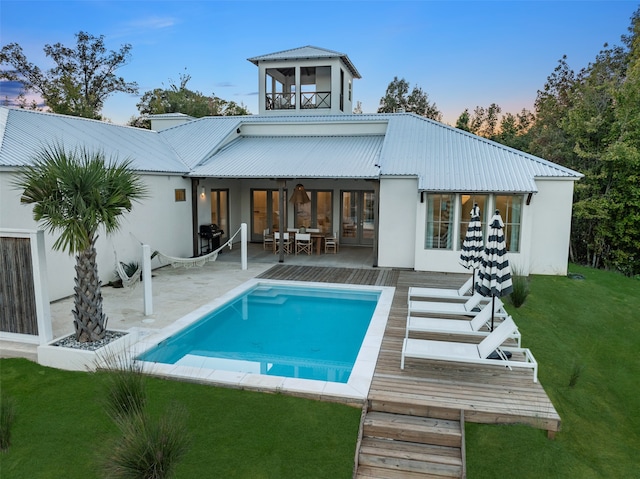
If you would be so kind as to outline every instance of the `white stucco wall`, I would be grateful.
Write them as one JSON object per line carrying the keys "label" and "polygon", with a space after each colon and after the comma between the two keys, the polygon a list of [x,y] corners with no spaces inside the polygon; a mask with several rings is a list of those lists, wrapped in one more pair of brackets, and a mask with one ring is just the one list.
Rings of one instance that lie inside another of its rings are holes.
{"label": "white stucco wall", "polygon": [[530,274],[566,275],[568,270],[568,257],[571,227],[572,202],[574,181],[544,180],[536,180],[539,192],[533,196],[529,206],[531,218],[531,239],[529,263]]}
{"label": "white stucco wall", "polygon": [[[139,261],[139,241],[150,244],[152,250],[158,250],[173,256],[188,257],[192,256],[190,181],[177,176],[163,175],[143,175],[142,177],[149,190],[149,197],[140,203],[135,203],[131,212],[123,216],[120,231],[108,237],[103,230],[100,234],[96,245],[99,276],[104,284],[114,279],[115,262],[114,249],[122,262]],[[49,298],[53,301],[73,294],[75,258],[66,253],[53,251],[52,246],[58,236],[45,234],[45,244],[48,278]],[[38,224],[33,220],[32,206],[19,204],[20,193],[9,184],[12,173],[6,170],[0,172],[0,228],[39,229]],[[187,202],[175,202],[174,190],[178,188],[186,188]],[[161,265],[156,258],[151,265],[155,267]]]}
{"label": "white stucco wall", "polygon": [[379,232],[378,266],[383,267],[414,268],[414,254],[416,247],[416,211],[419,198],[417,187],[417,178],[381,178],[380,183]]}
{"label": "white stucco wall", "polygon": [[[518,252],[509,252],[508,258],[513,268],[523,275],[534,274],[563,275],[567,274],[568,252],[570,234],[573,187],[573,181],[553,179],[536,180],[538,192],[533,195],[529,205],[523,204],[521,226],[520,248]],[[415,234],[415,269],[419,271],[429,271],[463,273],[468,271],[459,264],[460,252],[458,243],[460,223],[460,212],[459,205],[455,204],[455,217],[453,225],[454,248],[450,250],[424,249],[424,242],[427,198],[423,203],[418,203],[415,218],[416,227]],[[488,206],[493,212],[493,197]]]}

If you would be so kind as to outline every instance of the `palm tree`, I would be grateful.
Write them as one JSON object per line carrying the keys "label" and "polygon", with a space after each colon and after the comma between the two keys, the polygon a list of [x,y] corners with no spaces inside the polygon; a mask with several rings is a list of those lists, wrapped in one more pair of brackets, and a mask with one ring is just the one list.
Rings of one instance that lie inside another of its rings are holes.
{"label": "palm tree", "polygon": [[112,158],[107,160],[102,152],[91,152],[84,147],[68,152],[61,144],[43,148],[35,157],[33,163],[20,172],[14,185],[23,190],[20,202],[33,205],[33,216],[36,221],[41,221],[47,231],[61,233],[53,245],[54,250],[63,250],[76,257],[74,307],[73,313],[76,339],[81,342],[97,341],[105,337],[107,320],[102,308],[101,282],[98,276],[95,244],[98,237],[98,231],[102,226],[107,234],[118,230],[123,213],[132,210],[132,202],[146,197],[147,190],[141,179],[131,167],[131,160],[119,162]]}

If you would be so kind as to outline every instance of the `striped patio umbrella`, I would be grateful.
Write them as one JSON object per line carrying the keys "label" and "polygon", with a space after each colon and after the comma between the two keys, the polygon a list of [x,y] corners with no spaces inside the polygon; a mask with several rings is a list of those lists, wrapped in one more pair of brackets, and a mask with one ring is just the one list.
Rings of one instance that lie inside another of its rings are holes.
{"label": "striped patio umbrella", "polygon": [[511,270],[507,256],[507,251],[504,233],[504,223],[497,209],[495,214],[490,221],[488,235],[483,255],[481,264],[478,271],[478,278],[475,286],[475,290],[482,295],[486,297],[492,296],[492,312],[491,329],[493,330],[495,298],[505,296],[512,292],[512,285]]}
{"label": "striped patio umbrella", "polygon": [[460,259],[460,264],[468,269],[473,269],[473,284],[475,284],[475,270],[480,267],[483,253],[483,238],[480,215],[480,210],[476,202],[470,212],[471,217],[462,247]]}

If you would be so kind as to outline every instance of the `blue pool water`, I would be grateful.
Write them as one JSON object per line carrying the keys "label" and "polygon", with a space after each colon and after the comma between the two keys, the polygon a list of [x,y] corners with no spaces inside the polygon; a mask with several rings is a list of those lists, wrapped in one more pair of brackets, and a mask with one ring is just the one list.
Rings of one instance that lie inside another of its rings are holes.
{"label": "blue pool water", "polygon": [[272,285],[259,284],[198,320],[191,325],[142,354],[137,359],[152,362],[270,375],[346,383],[348,379],[380,296],[379,291]]}

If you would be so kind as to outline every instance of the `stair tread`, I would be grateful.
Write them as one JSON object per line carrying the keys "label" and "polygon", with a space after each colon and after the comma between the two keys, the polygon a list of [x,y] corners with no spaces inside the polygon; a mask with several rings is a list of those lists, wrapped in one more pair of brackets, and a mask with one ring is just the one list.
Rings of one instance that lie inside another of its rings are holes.
{"label": "stair tread", "polygon": [[461,452],[460,447],[434,445],[378,438],[364,437],[360,446],[360,454],[375,455],[390,457],[394,457],[432,462],[437,462],[455,465],[461,465],[462,461],[461,456]]}
{"label": "stair tread", "polygon": [[370,421],[387,422],[391,424],[404,425],[423,427],[435,427],[455,431],[455,430],[460,431],[460,422],[456,420],[426,417],[408,415],[375,411],[369,411],[366,416]]}
{"label": "stair tread", "polygon": [[401,479],[458,478],[462,477],[464,469],[462,454],[462,441],[463,433],[460,420],[393,413],[376,410],[369,410],[364,417],[362,436],[358,454],[358,466],[356,479]]}
{"label": "stair tread", "polygon": [[434,479],[453,478],[457,478],[461,477],[461,473],[454,473],[453,471],[429,472],[421,472],[398,470],[387,468],[375,467],[363,465],[362,467],[359,467],[356,475],[356,479]]}

